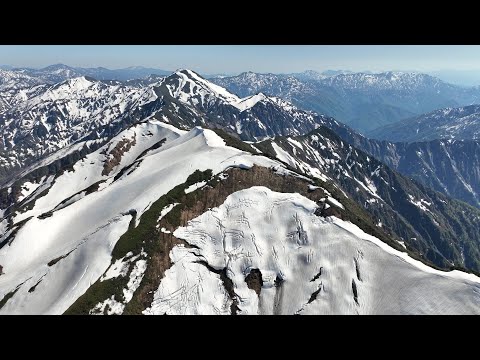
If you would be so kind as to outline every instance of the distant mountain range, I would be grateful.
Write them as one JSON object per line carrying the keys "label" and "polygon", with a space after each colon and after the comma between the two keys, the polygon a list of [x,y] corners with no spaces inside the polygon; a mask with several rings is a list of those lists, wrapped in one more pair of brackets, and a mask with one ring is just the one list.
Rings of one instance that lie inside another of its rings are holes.
{"label": "distant mountain range", "polygon": [[143,78],[152,75],[167,75],[172,72],[154,68],[149,68],[138,66],[112,70],[103,67],[91,68],[72,67],[62,64],[55,64],[40,69],[24,68],[16,68],[10,67],[8,70],[19,72],[30,76],[42,79],[46,82],[58,82],[75,77],[84,76],[92,77],[98,80],[116,80],[123,81]]}
{"label": "distant mountain range", "polygon": [[347,70],[328,70],[321,72],[320,72],[313,70],[307,70],[303,72],[287,74],[301,80],[322,80],[328,77],[335,76],[341,74],[349,74],[354,72]]}
{"label": "distant mountain range", "polygon": [[480,102],[480,87],[466,88],[446,83],[437,78],[424,74],[396,72],[389,72],[377,74],[357,73],[343,73],[331,76],[326,76],[311,71],[306,73],[292,75],[260,74],[249,72],[233,77],[227,77],[211,79],[216,83],[241,96],[246,96],[261,92],[269,95],[281,97],[290,101],[300,108],[306,109],[331,116],[359,131],[365,133],[381,126],[440,108],[468,105]]}
{"label": "distant mountain range", "polygon": [[[241,97],[246,97],[261,93],[282,98],[291,102],[297,107],[333,117],[362,133],[369,133],[377,128],[441,108],[465,106],[480,102],[480,87],[462,87],[446,83],[437,78],[424,74],[400,72],[372,73],[354,73],[342,70],[329,70],[321,73],[311,70],[302,73],[286,74],[261,74],[249,72],[234,76],[217,76],[209,79]],[[103,68],[79,68],[58,64],[39,69],[3,67],[9,70],[0,70],[0,90],[2,94],[0,101],[0,108],[4,107],[9,95],[5,93],[10,89],[18,89],[40,84],[52,84],[80,76],[90,77],[99,80],[121,81],[130,86],[144,86],[157,81],[171,72],[165,70],[140,67],[132,67],[114,70]]]}
{"label": "distant mountain range", "polygon": [[374,138],[392,141],[401,141],[405,142],[424,141],[439,139],[476,140],[480,139],[480,105],[473,105],[463,107],[439,109],[429,113],[396,122],[392,124],[373,130],[367,134]]}

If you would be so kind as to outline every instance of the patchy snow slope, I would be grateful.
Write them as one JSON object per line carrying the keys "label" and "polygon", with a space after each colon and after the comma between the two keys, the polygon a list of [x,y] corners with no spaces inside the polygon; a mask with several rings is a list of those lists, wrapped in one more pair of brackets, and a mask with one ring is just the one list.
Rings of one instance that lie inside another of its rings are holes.
{"label": "patchy snow slope", "polygon": [[[205,261],[216,270],[226,269],[227,276],[232,280],[241,314],[476,314],[480,314],[480,278],[457,271],[449,272],[437,271],[392,248],[349,223],[333,217],[325,219],[314,215],[315,203],[297,194],[276,193],[264,187],[254,187],[231,194],[223,204],[190,221],[187,227],[178,228],[173,234],[196,247],[177,246],[170,253],[174,265],[167,272],[154,296],[152,307],[146,310],[145,314],[229,314],[230,299],[223,286],[219,275],[200,262]],[[263,284],[259,297],[254,290],[248,288],[245,278],[253,268],[262,272]]]}
{"label": "patchy snow slope", "polygon": [[0,127],[0,136],[2,149],[5,153],[0,156],[0,165],[6,168],[24,168],[26,164],[31,164],[33,160],[41,158],[76,143],[82,139],[91,140],[107,139],[121,130],[124,126],[146,118],[158,109],[157,95],[152,88],[137,88],[115,84],[109,84],[84,77],[79,77],[53,85],[44,84],[21,90],[11,99],[10,106],[0,113],[2,120]]}

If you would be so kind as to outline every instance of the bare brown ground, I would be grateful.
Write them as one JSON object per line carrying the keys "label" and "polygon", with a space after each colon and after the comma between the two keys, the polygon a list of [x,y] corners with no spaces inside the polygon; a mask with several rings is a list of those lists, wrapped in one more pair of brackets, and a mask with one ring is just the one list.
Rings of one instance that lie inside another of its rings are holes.
{"label": "bare brown ground", "polygon": [[115,166],[119,165],[121,160],[124,153],[130,150],[130,148],[136,144],[136,140],[135,135],[130,139],[123,139],[117,143],[117,144],[110,152],[107,156],[107,160],[105,161],[104,166],[102,171],[102,175],[109,175]]}

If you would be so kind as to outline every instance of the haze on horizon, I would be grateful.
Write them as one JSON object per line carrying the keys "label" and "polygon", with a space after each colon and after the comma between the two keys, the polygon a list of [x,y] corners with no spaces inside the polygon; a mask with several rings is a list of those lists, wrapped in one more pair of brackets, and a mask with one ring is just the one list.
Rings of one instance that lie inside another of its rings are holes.
{"label": "haze on horizon", "polygon": [[373,72],[392,71],[413,71],[429,73],[451,82],[467,85],[480,85],[480,46],[474,45],[252,45],[28,45],[1,45],[0,50],[0,65],[38,68],[60,63],[76,67],[103,67],[114,69],[136,66],[150,67],[172,71],[179,68],[189,68],[204,74],[236,74],[246,71],[265,73],[291,73],[309,70],[321,71],[332,70],[369,71]]}

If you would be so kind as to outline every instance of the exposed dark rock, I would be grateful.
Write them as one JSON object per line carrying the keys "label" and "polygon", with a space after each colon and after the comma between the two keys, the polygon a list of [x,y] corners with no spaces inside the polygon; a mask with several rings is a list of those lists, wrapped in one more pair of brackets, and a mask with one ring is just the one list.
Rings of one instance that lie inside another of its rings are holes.
{"label": "exposed dark rock", "polygon": [[256,295],[260,296],[262,286],[263,286],[262,274],[260,270],[258,269],[251,269],[250,271],[245,278],[245,282],[247,283],[248,288],[253,290],[258,294]]}

